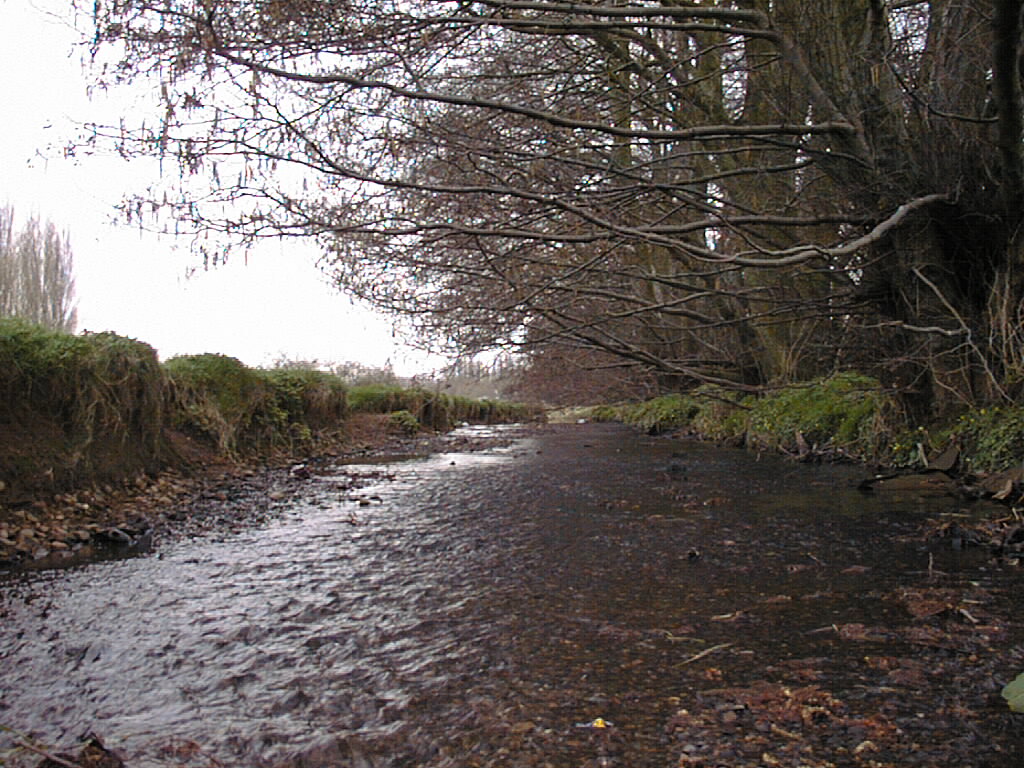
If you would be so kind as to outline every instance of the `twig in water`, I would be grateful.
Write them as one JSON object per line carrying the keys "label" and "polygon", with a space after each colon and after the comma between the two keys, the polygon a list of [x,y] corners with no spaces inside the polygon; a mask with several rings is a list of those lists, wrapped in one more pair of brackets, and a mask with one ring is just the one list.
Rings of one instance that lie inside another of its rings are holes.
{"label": "twig in water", "polygon": [[828,632],[832,632],[839,633],[839,628],[834,622],[833,624],[808,631],[804,634],[818,634]]}
{"label": "twig in water", "polygon": [[979,620],[972,615],[966,608],[961,607],[956,610],[960,614],[965,618],[972,624],[978,624]]}
{"label": "twig in water", "polygon": [[730,642],[713,646],[702,651],[694,655],[675,665],[676,668],[684,666],[699,660],[717,651],[725,649],[734,645],[735,644]]}
{"label": "twig in water", "polygon": [[706,642],[699,638],[675,635],[667,630],[662,630],[664,637],[667,641],[675,643],[680,642],[691,642],[701,643]]}
{"label": "twig in water", "polygon": [[28,742],[22,739],[15,739],[14,742],[18,747],[23,748],[38,754],[48,760],[66,768],[83,768],[80,764],[66,760],[50,752],[35,746]]}

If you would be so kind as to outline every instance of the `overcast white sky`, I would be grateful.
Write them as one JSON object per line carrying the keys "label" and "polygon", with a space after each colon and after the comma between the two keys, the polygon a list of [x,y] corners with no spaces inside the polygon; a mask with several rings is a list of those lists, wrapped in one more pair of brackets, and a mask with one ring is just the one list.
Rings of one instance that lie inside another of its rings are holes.
{"label": "overcast white sky", "polygon": [[113,331],[154,345],[163,359],[177,354],[218,352],[234,356],[251,365],[268,364],[280,356],[326,362],[358,361],[379,366],[390,360],[398,372],[406,375],[427,370],[440,362],[406,349],[393,337],[390,322],[357,307],[329,286],[314,264],[316,253],[293,242],[271,243],[249,255],[247,264],[240,255],[223,267],[186,276],[193,263],[186,243],[113,224],[115,205],[127,190],[141,188],[157,166],[138,161],[128,163],[113,157],[67,160],[47,148],[72,134],[72,122],[100,113],[110,115],[127,107],[88,100],[78,52],[72,50],[74,32],[46,13],[46,8],[67,8],[67,0],[0,0],[0,102],[5,116],[0,121],[0,204],[13,204],[19,217],[36,214],[69,231],[74,255],[80,330]]}

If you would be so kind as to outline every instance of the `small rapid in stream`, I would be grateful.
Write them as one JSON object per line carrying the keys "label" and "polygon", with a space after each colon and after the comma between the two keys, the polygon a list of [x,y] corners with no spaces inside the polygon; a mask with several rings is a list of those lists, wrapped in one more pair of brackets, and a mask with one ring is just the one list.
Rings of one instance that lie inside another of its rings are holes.
{"label": "small rapid in stream", "polygon": [[[942,577],[944,588],[979,589],[1007,601],[1019,584],[1018,571],[993,566],[983,553],[920,540],[921,522],[958,509],[956,500],[870,496],[854,489],[855,467],[815,467],[694,442],[650,438],[615,425],[574,425],[533,431],[513,427],[468,428],[472,434],[494,430],[517,437],[511,445],[470,454],[444,454],[394,463],[337,465],[315,475],[270,523],[235,535],[177,542],[144,556],[13,576],[0,584],[0,724],[55,748],[72,745],[92,730],[132,768],[229,766],[288,768],[411,766],[670,766],[703,747],[676,739],[669,724],[697,690],[772,676],[764,670],[811,657],[827,670],[826,689],[856,698],[866,647],[836,638],[840,627],[905,625],[911,618],[885,594]],[[356,502],[348,488],[360,476],[371,479]],[[614,724],[605,734],[583,726],[597,717]],[[6,764],[39,762],[22,754]],[[1007,644],[1016,627],[999,635]]]}

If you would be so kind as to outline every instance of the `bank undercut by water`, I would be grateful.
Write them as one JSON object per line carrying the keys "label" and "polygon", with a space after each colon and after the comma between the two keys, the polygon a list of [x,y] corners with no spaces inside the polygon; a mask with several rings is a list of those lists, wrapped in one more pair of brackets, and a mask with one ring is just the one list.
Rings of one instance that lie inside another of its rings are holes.
{"label": "bank undercut by water", "polygon": [[462,422],[495,423],[537,418],[540,409],[524,405],[459,397],[421,387],[379,386],[349,386],[335,374],[309,368],[256,369],[222,353],[177,356],[161,364],[154,349],[143,342],[109,333],[74,335],[52,331],[18,319],[0,319],[0,505],[26,504],[41,496],[104,483],[115,483],[169,468],[198,467],[210,461],[240,461],[299,452],[310,455],[323,446],[344,442],[352,416],[381,420],[383,433],[412,434],[422,430],[445,431]]}
{"label": "bank undercut by water", "polygon": [[51,331],[18,319],[0,319],[0,499],[25,501],[40,492],[62,489],[85,483],[110,481],[161,468],[168,456],[164,432],[166,380],[154,349],[145,343],[108,333],[73,335]]}

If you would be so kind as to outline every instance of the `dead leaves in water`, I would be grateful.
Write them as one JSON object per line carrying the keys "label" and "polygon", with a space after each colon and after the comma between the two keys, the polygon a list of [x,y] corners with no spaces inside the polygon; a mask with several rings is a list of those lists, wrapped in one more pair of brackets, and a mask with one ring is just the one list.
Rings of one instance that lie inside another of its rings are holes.
{"label": "dead leaves in water", "polygon": [[[1005,632],[1002,622],[988,612],[995,599],[982,586],[967,585],[905,587],[866,596],[877,601],[890,622],[884,625],[849,620],[805,632],[810,649],[821,643],[817,655],[771,663],[754,671],[758,678],[743,685],[698,690],[723,678],[720,669],[684,667],[696,692],[679,700],[680,708],[667,724],[674,764],[682,768],[762,768],[769,766],[900,768],[905,765],[942,765],[963,763],[965,756],[977,757],[979,764],[1019,764],[1003,751],[1007,745],[977,742],[975,725],[992,719],[991,702],[1009,660],[996,642]],[[765,606],[790,602],[771,596],[746,609],[758,614]],[[848,652],[857,655],[870,648],[859,669],[841,660]],[[735,620],[743,611],[709,617],[709,621]],[[735,682],[735,669],[727,676]],[[918,762],[906,761],[912,753]]]}
{"label": "dead leaves in water", "polygon": [[905,588],[880,596],[879,600],[899,605],[910,620],[909,625],[898,622],[888,626],[871,626],[858,622],[841,622],[811,630],[808,634],[833,634],[842,641],[866,643],[881,643],[899,640],[916,645],[961,650],[987,646],[994,637],[1003,633],[1005,628],[985,610],[990,598],[982,588],[972,588],[968,590],[935,587],[931,588]]}
{"label": "dead leaves in water", "polygon": [[[706,690],[698,694],[692,708],[678,710],[666,726],[667,735],[676,745],[677,765],[701,768],[722,765],[738,766],[771,765],[832,766],[839,755],[870,751],[865,743],[890,738],[895,730],[891,724],[881,719],[851,717],[844,702],[818,685],[795,687],[758,680],[750,685]],[[833,734],[840,738],[821,739]]]}
{"label": "dead leaves in water", "polygon": [[36,768],[124,768],[124,764],[119,756],[107,748],[97,736],[90,733],[77,755],[62,754],[51,754],[37,748],[31,748],[46,757]]}

